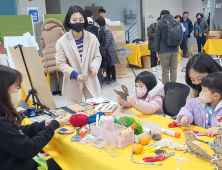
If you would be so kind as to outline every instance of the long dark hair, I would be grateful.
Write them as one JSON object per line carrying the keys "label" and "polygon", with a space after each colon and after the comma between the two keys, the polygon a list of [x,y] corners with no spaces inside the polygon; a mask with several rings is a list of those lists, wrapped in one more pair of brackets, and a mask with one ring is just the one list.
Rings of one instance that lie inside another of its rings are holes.
{"label": "long dark hair", "polygon": [[147,89],[147,95],[146,93],[145,98],[148,94],[150,90],[151,91],[157,84],[157,80],[154,74],[148,71],[144,71],[140,73],[136,76],[135,83],[139,83],[141,82],[145,84]]}
{"label": "long dark hair", "polygon": [[67,12],[63,25],[64,25],[66,31],[69,31],[71,29],[70,20],[72,14],[78,12],[82,14],[84,18],[84,27],[85,29],[88,25],[87,15],[86,14],[84,10],[79,6],[70,6],[70,7]]}
{"label": "long dark hair", "polygon": [[196,89],[195,85],[192,82],[189,74],[191,69],[193,69],[198,72],[201,73],[208,73],[208,74],[216,72],[222,72],[222,68],[212,57],[207,54],[203,53],[199,53],[191,57],[188,62],[186,68],[186,82],[191,88]]}
{"label": "long dark hair", "polygon": [[20,114],[16,111],[11,101],[11,98],[9,94],[9,87],[14,84],[16,83],[19,85],[21,84],[22,80],[22,76],[20,72],[14,69],[9,68],[11,67],[1,66],[0,64],[0,120],[1,120],[15,124],[18,126],[20,126],[22,121]]}

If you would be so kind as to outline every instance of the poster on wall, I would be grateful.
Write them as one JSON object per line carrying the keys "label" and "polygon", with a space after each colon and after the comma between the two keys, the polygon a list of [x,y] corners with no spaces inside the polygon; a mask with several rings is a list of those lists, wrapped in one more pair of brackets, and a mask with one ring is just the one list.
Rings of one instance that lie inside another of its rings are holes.
{"label": "poster on wall", "polygon": [[92,11],[93,15],[93,20],[95,21],[99,16],[99,9],[100,9],[104,8],[102,6],[98,7],[94,7],[90,6],[92,7],[85,7],[85,10],[89,10]]}
{"label": "poster on wall", "polygon": [[216,4],[216,8],[219,8],[219,4]]}
{"label": "poster on wall", "polygon": [[27,11],[28,15],[31,15],[34,23],[38,23],[39,21],[39,14],[38,7],[27,7]]}
{"label": "poster on wall", "polygon": [[154,16],[152,15],[148,15],[149,20],[154,20]]}

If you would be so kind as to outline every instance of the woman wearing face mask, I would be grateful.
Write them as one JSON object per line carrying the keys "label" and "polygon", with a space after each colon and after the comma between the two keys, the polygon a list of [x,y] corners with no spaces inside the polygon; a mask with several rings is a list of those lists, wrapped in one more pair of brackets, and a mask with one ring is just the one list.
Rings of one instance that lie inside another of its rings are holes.
{"label": "woman wearing face mask", "polygon": [[194,36],[196,39],[198,47],[198,52],[201,52],[201,44],[204,48],[204,46],[206,42],[206,37],[209,32],[209,26],[206,19],[205,21],[204,18],[202,17],[204,17],[202,13],[197,13],[196,15],[197,21],[195,21],[194,26],[194,32],[193,30]]}
{"label": "woman wearing face mask", "polygon": [[117,96],[117,101],[121,106],[126,107],[131,107],[146,115],[155,114],[162,116],[164,116],[163,110],[162,107],[164,95],[164,91],[162,82],[156,78],[154,74],[150,72],[146,71],[144,71],[137,75],[135,82],[136,89],[134,94],[127,97],[127,101],[125,101],[120,97],[122,96]]}
{"label": "woman wearing face mask", "polygon": [[71,6],[68,10],[64,22],[64,26],[66,30],[70,30],[57,41],[56,50],[56,62],[60,69],[64,73],[63,84],[63,88],[62,92],[64,96],[66,96],[69,104],[77,103],[82,101],[82,95],[84,95],[85,99],[91,98],[99,96],[100,86],[97,74],[100,67],[102,59],[99,50],[99,44],[98,40],[95,35],[87,31],[82,30],[87,27],[88,23],[87,18],[85,12],[81,7],[77,6]]}
{"label": "woman wearing face mask", "polygon": [[200,53],[191,57],[188,62],[186,68],[186,83],[191,87],[191,91],[189,96],[188,96],[187,100],[198,97],[200,92],[202,91],[201,82],[204,77],[209,74],[215,72],[222,72],[222,67],[210,56],[204,53]]}
{"label": "woman wearing face mask", "polygon": [[[0,170],[12,170],[16,169],[33,170],[37,170],[38,165],[33,159],[49,142],[52,138],[56,129],[65,125],[67,121],[63,117],[59,117],[54,120],[50,120],[44,121],[40,123],[33,123],[32,125],[20,126],[22,121],[21,116],[15,109],[12,102],[12,97],[17,98],[16,94],[18,94],[22,80],[22,75],[18,71],[5,66],[0,66],[0,129]],[[47,161],[49,170],[51,169],[54,170],[61,169],[52,159]]]}

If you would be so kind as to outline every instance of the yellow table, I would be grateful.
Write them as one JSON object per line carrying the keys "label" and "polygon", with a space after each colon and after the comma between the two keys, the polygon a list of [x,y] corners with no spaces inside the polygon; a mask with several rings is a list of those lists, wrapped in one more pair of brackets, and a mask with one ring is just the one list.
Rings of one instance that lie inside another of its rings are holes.
{"label": "yellow table", "polygon": [[[204,170],[212,170],[213,168],[211,167],[209,162],[197,157],[195,157],[190,153],[185,153],[182,151],[176,151],[176,154],[168,158],[162,162],[163,166],[154,165],[150,165],[136,164],[131,162],[131,157],[132,145],[126,147],[121,149],[116,148],[113,152],[108,152],[103,149],[101,150],[96,148],[92,146],[85,147],[85,145],[82,145],[75,142],[71,142],[70,139],[75,134],[68,135],[64,135],[58,134],[56,130],[54,137],[44,149],[44,151],[49,153],[55,160],[60,166],[64,170],[134,170],[141,169],[164,170],[162,169],[171,170],[175,170],[178,168],[178,164],[176,164],[175,155],[180,155],[181,157],[185,157],[190,160],[188,164],[183,162],[181,166],[180,165],[180,170],[184,170],[191,169],[195,170],[199,169]],[[167,128],[168,124],[174,120],[163,117],[155,115],[144,115],[132,109],[141,118],[162,125],[162,128]],[[136,155],[134,153],[134,161],[142,161],[142,157],[152,156],[155,154],[148,151],[144,151],[143,153]],[[175,142],[181,141],[181,143],[184,143],[185,139],[184,135],[181,129],[177,128],[178,129],[172,129],[182,134],[180,139],[172,137]],[[200,143],[200,146],[210,153],[210,154],[214,154],[213,150],[209,146],[205,144]],[[210,141],[208,142],[213,142],[214,138],[206,137],[200,137],[200,139]],[[205,129],[198,127],[192,126],[192,130],[201,131],[205,131]],[[23,124],[31,124],[30,120],[26,118],[23,120]],[[121,154],[120,156],[112,157],[111,153]],[[162,138],[168,138],[171,137],[163,134]],[[167,152],[171,152],[173,150],[165,149]],[[66,128],[72,129],[67,126]],[[153,143],[152,139],[150,143]]]}
{"label": "yellow table", "polygon": [[[126,54],[126,56],[128,59],[130,63],[131,64],[142,68],[141,60],[141,56],[147,56],[151,55],[150,50],[148,50],[148,43],[143,43],[145,44],[138,45],[128,44],[126,45],[126,49],[131,49],[132,53],[130,54]],[[181,60],[181,51],[179,47],[178,62]]]}
{"label": "yellow table", "polygon": [[209,54],[210,55],[222,55],[222,47],[221,49],[222,45],[222,39],[208,39],[204,47],[205,53]]}

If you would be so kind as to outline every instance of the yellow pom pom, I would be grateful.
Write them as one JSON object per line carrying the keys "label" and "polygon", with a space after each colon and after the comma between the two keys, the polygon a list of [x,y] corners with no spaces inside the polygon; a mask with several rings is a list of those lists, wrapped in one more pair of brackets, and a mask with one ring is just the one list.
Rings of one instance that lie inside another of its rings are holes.
{"label": "yellow pom pom", "polygon": [[139,117],[138,117],[134,115],[130,116],[132,118],[138,123],[142,126],[143,126],[142,122]]}

